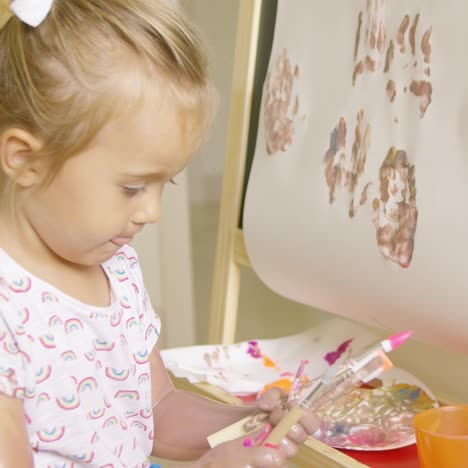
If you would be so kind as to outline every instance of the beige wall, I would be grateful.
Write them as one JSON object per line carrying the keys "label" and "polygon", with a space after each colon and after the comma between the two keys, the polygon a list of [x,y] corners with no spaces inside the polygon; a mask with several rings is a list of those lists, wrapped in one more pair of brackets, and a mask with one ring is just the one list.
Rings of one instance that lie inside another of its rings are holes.
{"label": "beige wall", "polygon": [[224,163],[227,126],[232,70],[232,63],[238,7],[238,2],[234,0],[181,0],[181,4],[199,27],[206,40],[210,61],[210,71],[219,93],[219,107],[217,116],[209,139],[189,168],[190,188],[190,196],[192,203],[218,202],[220,197]]}

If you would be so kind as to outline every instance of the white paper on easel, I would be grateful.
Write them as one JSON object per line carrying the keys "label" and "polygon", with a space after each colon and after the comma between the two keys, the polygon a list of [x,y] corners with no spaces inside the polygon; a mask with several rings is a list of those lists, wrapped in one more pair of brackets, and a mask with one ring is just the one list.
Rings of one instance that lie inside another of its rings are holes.
{"label": "white paper on easel", "polygon": [[291,299],[366,323],[395,330],[413,329],[417,338],[467,352],[468,348],[468,148],[468,62],[466,58],[468,3],[462,0],[362,0],[353,2],[341,0],[279,0],[274,42],[262,102],[255,156],[248,186],[243,223],[247,250],[255,271],[270,288]]}

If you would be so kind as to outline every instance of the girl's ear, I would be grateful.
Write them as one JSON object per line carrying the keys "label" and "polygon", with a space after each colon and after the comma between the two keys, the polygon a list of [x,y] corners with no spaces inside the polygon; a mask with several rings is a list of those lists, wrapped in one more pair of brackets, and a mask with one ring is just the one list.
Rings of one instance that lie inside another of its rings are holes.
{"label": "girl's ear", "polygon": [[17,128],[9,128],[0,134],[0,164],[2,169],[15,183],[24,188],[32,187],[41,180],[43,175],[41,161],[34,157],[34,153],[42,147],[41,142],[35,137],[27,131]]}

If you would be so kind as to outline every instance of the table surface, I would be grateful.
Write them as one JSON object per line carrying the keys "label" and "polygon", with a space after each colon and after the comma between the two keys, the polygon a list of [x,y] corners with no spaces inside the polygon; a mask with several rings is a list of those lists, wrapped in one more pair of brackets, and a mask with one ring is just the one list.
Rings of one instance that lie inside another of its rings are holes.
{"label": "table surface", "polygon": [[419,468],[419,464],[417,454],[416,443],[409,446],[397,449],[374,452],[366,451],[361,451],[341,450],[343,453],[372,468]]}

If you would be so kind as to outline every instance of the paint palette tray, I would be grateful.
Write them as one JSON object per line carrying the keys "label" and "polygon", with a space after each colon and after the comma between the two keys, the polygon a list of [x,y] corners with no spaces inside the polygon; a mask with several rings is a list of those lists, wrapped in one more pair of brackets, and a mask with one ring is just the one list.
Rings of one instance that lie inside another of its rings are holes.
{"label": "paint palette tray", "polygon": [[409,373],[397,368],[393,368],[385,373],[377,388],[363,387],[356,389],[336,402],[318,411],[318,415],[321,421],[320,429],[314,434],[315,438],[333,447],[343,449],[374,451],[388,450],[404,447],[415,443],[415,438],[412,420],[415,414],[438,405],[435,397],[425,385]]}

